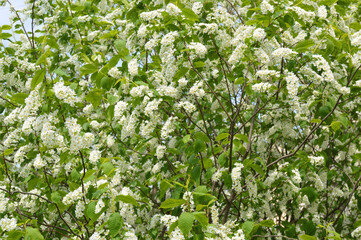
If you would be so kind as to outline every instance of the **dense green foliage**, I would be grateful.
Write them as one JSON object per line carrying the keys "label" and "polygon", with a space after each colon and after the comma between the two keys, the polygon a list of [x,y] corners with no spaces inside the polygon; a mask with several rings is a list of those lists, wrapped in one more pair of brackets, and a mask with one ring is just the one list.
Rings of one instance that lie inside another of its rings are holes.
{"label": "dense green foliage", "polygon": [[167,0],[27,0],[25,9],[13,9],[12,25],[2,25],[0,34],[0,137],[0,234],[3,239],[169,239],[361,239],[361,147],[360,142],[361,92],[361,4],[358,0],[281,1],[237,0],[214,1],[210,0],[171,1]]}

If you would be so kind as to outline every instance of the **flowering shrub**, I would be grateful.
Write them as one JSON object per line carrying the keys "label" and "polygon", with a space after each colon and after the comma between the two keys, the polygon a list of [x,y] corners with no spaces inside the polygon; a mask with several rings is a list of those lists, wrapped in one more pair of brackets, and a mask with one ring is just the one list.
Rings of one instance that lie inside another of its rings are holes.
{"label": "flowering shrub", "polygon": [[28,0],[24,9],[15,9],[8,0],[0,2],[9,5],[13,13],[10,25],[2,25],[0,34],[0,234],[2,239],[231,239],[361,239],[361,147],[360,143],[361,121],[361,23],[361,3],[357,0],[320,0],[316,1],[268,0],[223,1],[203,0],[178,1],[140,0]]}

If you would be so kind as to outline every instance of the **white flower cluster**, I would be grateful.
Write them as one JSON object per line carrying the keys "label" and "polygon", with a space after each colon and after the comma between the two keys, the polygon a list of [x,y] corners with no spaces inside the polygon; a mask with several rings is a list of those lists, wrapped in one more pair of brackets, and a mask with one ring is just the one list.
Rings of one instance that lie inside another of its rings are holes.
{"label": "white flower cluster", "polygon": [[238,229],[236,233],[232,238],[232,240],[246,240],[244,233],[242,229]]}
{"label": "white flower cluster", "polygon": [[34,168],[39,169],[45,166],[46,164],[46,162],[41,158],[40,154],[37,154],[37,155],[34,161]]}
{"label": "white flower cluster", "polygon": [[292,73],[288,73],[287,77],[285,78],[287,83],[287,88],[288,92],[291,97],[291,98],[295,98],[297,96],[299,84],[299,80],[297,76],[294,73],[290,72]]}
{"label": "white flower cluster", "polygon": [[176,216],[168,215],[163,215],[160,219],[161,223],[168,227],[168,229],[171,225],[172,224],[176,221],[177,221],[178,218]]}
{"label": "white flower cluster", "polygon": [[213,182],[219,182],[222,176],[223,172],[224,172],[228,169],[224,168],[219,168],[221,169],[217,169],[216,173],[215,171],[214,174],[212,176],[212,178],[211,178]]}
{"label": "white flower cluster", "polygon": [[357,32],[352,35],[351,35],[350,39],[351,41],[351,45],[356,47],[360,47],[361,45],[361,31],[359,31]]}
{"label": "white flower cluster", "polygon": [[269,78],[274,77],[278,78],[280,77],[280,73],[278,71],[272,70],[260,70],[256,72],[256,75],[261,78],[260,79],[264,80],[268,80]]}
{"label": "white flower cluster", "polygon": [[332,85],[339,93],[344,94],[349,94],[350,92],[350,88],[348,87],[343,86],[335,80],[333,73],[330,66],[326,60],[320,55],[314,55],[312,56],[316,59],[313,63],[317,68],[318,71],[324,70],[323,71],[321,74],[322,78],[323,76],[324,81],[332,83]]}
{"label": "white flower cluster", "polygon": [[185,87],[187,85],[188,81],[184,78],[180,78],[178,81],[178,86],[181,87]]}
{"label": "white flower cluster", "polygon": [[245,50],[247,47],[247,45],[243,43],[240,43],[233,52],[229,58],[229,63],[234,65],[239,62],[239,61],[243,56],[243,54]]}
{"label": "white flower cluster", "polygon": [[260,48],[255,51],[255,55],[260,63],[262,64],[266,64],[270,62],[270,59],[268,55],[263,49]]}
{"label": "white flower cluster", "polygon": [[193,194],[192,192],[186,191],[183,196],[183,199],[186,200],[186,203],[182,204],[182,206],[181,206],[183,211],[191,212],[194,211],[195,205],[194,206]]}
{"label": "white flower cluster", "polygon": [[105,208],[105,205],[102,199],[99,199],[97,202],[95,209],[95,214],[98,214],[103,208],[104,206]]}
{"label": "white flower cluster", "polygon": [[194,50],[196,55],[203,58],[207,52],[207,48],[201,43],[198,42],[194,43],[196,42],[191,42],[188,46],[188,47],[190,50]]}
{"label": "white flower cluster", "polygon": [[80,133],[81,128],[79,124],[77,124],[77,120],[74,118],[67,118],[65,124],[68,130],[71,137],[71,142],[70,149],[72,152],[76,152],[82,149],[90,147],[93,144],[94,140],[94,136],[93,134],[88,132],[81,136]]}
{"label": "white flower cluster", "polygon": [[324,157],[320,156],[319,157],[313,156],[309,156],[310,162],[315,165],[318,166],[318,165],[322,165],[324,162]]}
{"label": "white flower cluster", "polygon": [[288,48],[279,48],[275,50],[272,53],[273,56],[277,59],[286,58],[286,59],[291,57],[293,55],[298,53]]}
{"label": "white flower cluster", "polygon": [[286,30],[288,31],[284,31],[282,35],[282,40],[286,43],[290,45],[293,45],[305,39],[307,35],[306,31],[302,30],[301,30],[295,38],[291,35],[290,31]]}
{"label": "white flower cluster", "polygon": [[203,5],[201,2],[194,2],[192,6],[192,10],[195,14],[200,15],[201,11],[202,11]]}
{"label": "white flower cluster", "polygon": [[201,98],[205,95],[205,91],[202,89],[203,83],[201,81],[197,81],[190,89],[189,92],[189,94],[193,95],[199,98]]}
{"label": "white flower cluster", "polygon": [[121,73],[117,67],[115,67],[111,68],[108,72],[108,74],[112,77],[117,79],[121,77]]}
{"label": "white flower cluster", "polygon": [[326,6],[322,5],[323,6],[319,6],[318,9],[317,16],[322,19],[326,19],[327,17],[327,11]]}
{"label": "white flower cluster", "polygon": [[7,216],[3,217],[0,221],[0,226],[3,231],[10,231],[14,230],[17,226],[17,219],[13,218],[9,218]]}
{"label": "white flower cluster", "polygon": [[167,46],[172,45],[175,40],[175,38],[179,36],[178,32],[174,31],[172,32],[170,32],[163,36],[162,41],[161,39],[161,44],[165,46]]}
{"label": "white flower cluster", "polygon": [[241,177],[241,171],[243,167],[244,167],[242,163],[235,163],[235,167],[233,168],[231,173],[232,183],[232,187],[238,194],[242,192]]}
{"label": "white flower cluster", "polygon": [[54,84],[53,89],[57,98],[61,100],[64,100],[64,102],[69,104],[69,105],[73,106],[76,104],[74,103],[80,102],[80,100],[76,95],[76,94],[73,89],[72,89],[69,87],[64,85],[64,82],[61,81]]}
{"label": "white flower cluster", "polygon": [[149,50],[151,50],[155,47],[157,46],[158,42],[156,39],[150,39],[144,46],[145,50],[151,51]]}
{"label": "white flower cluster", "polygon": [[175,16],[179,15],[182,11],[176,6],[172,3],[169,3],[166,7],[166,11],[171,15]]}
{"label": "white flower cluster", "polygon": [[164,155],[166,151],[166,146],[162,145],[158,145],[156,151],[156,155],[157,159],[159,159],[163,158]]}
{"label": "white flower cluster", "polygon": [[142,97],[149,89],[149,87],[144,85],[139,85],[141,86],[134,87],[129,91],[131,92],[129,92],[132,97]]}
{"label": "white flower cluster", "polygon": [[[70,192],[65,196],[64,197],[62,201],[65,205],[69,205],[74,203],[76,201],[82,198],[83,195],[82,190],[82,186],[81,186],[75,190],[71,192]],[[86,192],[88,189],[90,185],[90,183],[89,181],[84,184],[84,194],[86,194]]]}
{"label": "white flower cluster", "polygon": [[298,170],[299,169],[293,169],[292,171],[293,175],[294,173],[293,180],[296,184],[300,184],[302,181],[302,179]]}
{"label": "white flower cluster", "polygon": [[261,5],[260,8],[261,6],[261,11],[263,14],[267,14],[268,12],[273,13],[274,11],[274,7],[272,5],[271,6],[267,0],[263,0],[265,1],[262,1]]}
{"label": "white flower cluster", "polygon": [[41,85],[37,85],[39,86],[29,94],[29,95],[25,100],[26,105],[25,106],[21,111],[18,116],[19,119],[24,120],[25,120],[32,115],[34,115],[41,105],[41,100],[38,89],[37,88]]}
{"label": "white flower cluster", "polygon": [[310,68],[305,66],[304,66],[301,68],[301,72],[307,76],[311,79],[314,80],[315,83],[320,84],[322,81],[323,83],[323,77],[321,76]]}
{"label": "white flower cluster", "polygon": [[355,238],[359,238],[360,240],[361,236],[361,226],[357,227],[351,234],[351,236]]}
{"label": "white flower cluster", "polygon": [[194,113],[192,112],[196,111],[196,106],[190,102],[188,101],[183,101],[179,102],[176,106],[177,108],[181,108],[181,107],[189,114]]}
{"label": "white flower cluster", "polygon": [[267,92],[272,86],[272,84],[265,82],[263,83],[259,83],[252,85],[252,90],[256,91],[257,92]]}
{"label": "white flower cluster", "polygon": [[132,229],[131,231],[127,231],[124,235],[124,240],[138,240],[138,237],[136,236],[134,231]]}
{"label": "white flower cluster", "polygon": [[175,87],[162,85],[158,88],[157,89],[158,93],[162,96],[168,96],[173,98],[177,98],[178,96],[178,91]]}
{"label": "white flower cluster", "polygon": [[50,122],[45,122],[41,131],[41,132],[40,136],[43,143],[43,144],[49,148],[52,148],[58,145],[58,146],[62,146],[64,143],[64,137],[59,134],[58,135],[55,131],[56,127],[52,126]]}
{"label": "white flower cluster", "polygon": [[202,31],[203,33],[210,34],[214,34],[216,33],[218,29],[218,25],[214,23],[199,23],[194,25],[194,29],[197,31]]}
{"label": "white flower cluster", "polygon": [[96,164],[99,159],[100,159],[101,155],[101,151],[97,150],[92,150],[89,155],[89,159],[91,163]]}
{"label": "white flower cluster", "polygon": [[315,13],[310,11],[307,11],[299,7],[295,6],[291,7],[290,7],[287,9],[292,10],[297,13],[298,16],[303,20],[307,22],[312,22],[314,17],[315,17]]}
{"label": "white flower cluster", "polygon": [[151,101],[147,103],[147,104],[144,110],[145,115],[149,116],[149,117],[153,116],[155,110],[156,112],[158,109],[159,104],[162,102],[162,99],[155,99]]}
{"label": "white flower cluster", "polygon": [[106,240],[106,238],[101,236],[100,233],[96,232],[95,231],[89,239],[90,240]]}
{"label": "white flower cluster", "polygon": [[174,130],[174,121],[177,120],[177,117],[169,117],[165,123],[164,124],[161,130],[161,137],[165,139],[166,138],[170,137],[170,135]]}
{"label": "white flower cluster", "polygon": [[143,23],[142,23],[138,30],[137,34],[139,38],[145,38],[147,34],[147,25],[146,25]]}
{"label": "white flower cluster", "polygon": [[231,43],[233,46],[237,46],[241,43],[245,43],[244,42],[247,38],[251,38],[253,35],[255,28],[256,27],[244,25],[240,25],[237,29],[235,33],[234,32],[234,37],[231,41]]}
{"label": "white flower cluster", "polygon": [[81,218],[84,214],[85,206],[83,202],[84,201],[79,201],[76,206],[75,213],[75,214],[77,218]]}
{"label": "white flower cluster", "polygon": [[261,41],[266,37],[266,33],[264,29],[262,28],[258,28],[254,30],[253,35],[254,39],[257,41]]}
{"label": "white flower cluster", "polygon": [[137,59],[135,58],[131,60],[130,60],[128,64],[128,70],[130,75],[133,76],[137,75],[138,73],[138,66]]}
{"label": "white flower cluster", "polygon": [[116,119],[120,119],[124,114],[127,108],[127,103],[123,101],[120,101],[115,105],[114,110],[114,118]]}
{"label": "white flower cluster", "polygon": [[140,13],[140,17],[144,20],[146,21],[150,21],[157,18],[160,19],[162,18],[162,14],[161,13],[165,10],[163,9],[159,9],[152,11],[148,12],[144,12]]}

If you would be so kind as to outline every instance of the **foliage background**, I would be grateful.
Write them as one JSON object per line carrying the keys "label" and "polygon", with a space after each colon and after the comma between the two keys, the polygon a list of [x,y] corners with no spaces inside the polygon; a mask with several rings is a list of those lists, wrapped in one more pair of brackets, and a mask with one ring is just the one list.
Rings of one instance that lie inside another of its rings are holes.
{"label": "foliage background", "polygon": [[[356,239],[361,238],[360,140],[360,90],[361,44],[360,3],[356,0],[289,1],[160,1],[94,0],[90,1],[50,0],[28,0],[23,10],[13,10],[12,23],[1,27],[0,128],[0,218],[1,236],[5,239],[238,239]],[[2,5],[11,5],[10,1],[1,1]],[[31,22],[30,26],[24,26],[25,21]]]}

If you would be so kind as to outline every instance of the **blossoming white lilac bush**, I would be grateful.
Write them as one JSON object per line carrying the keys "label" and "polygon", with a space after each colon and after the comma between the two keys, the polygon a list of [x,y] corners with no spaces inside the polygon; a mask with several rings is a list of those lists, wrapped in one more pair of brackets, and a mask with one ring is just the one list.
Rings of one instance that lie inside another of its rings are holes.
{"label": "blossoming white lilac bush", "polygon": [[244,0],[240,1],[190,0],[137,0],[28,0],[24,9],[15,9],[9,0],[1,0],[0,5],[9,5],[12,12],[11,24],[0,27],[0,239],[71,239],[75,240],[124,239],[222,239],[226,240],[261,239],[360,239],[361,233],[361,120],[361,23],[361,5],[359,0]]}

